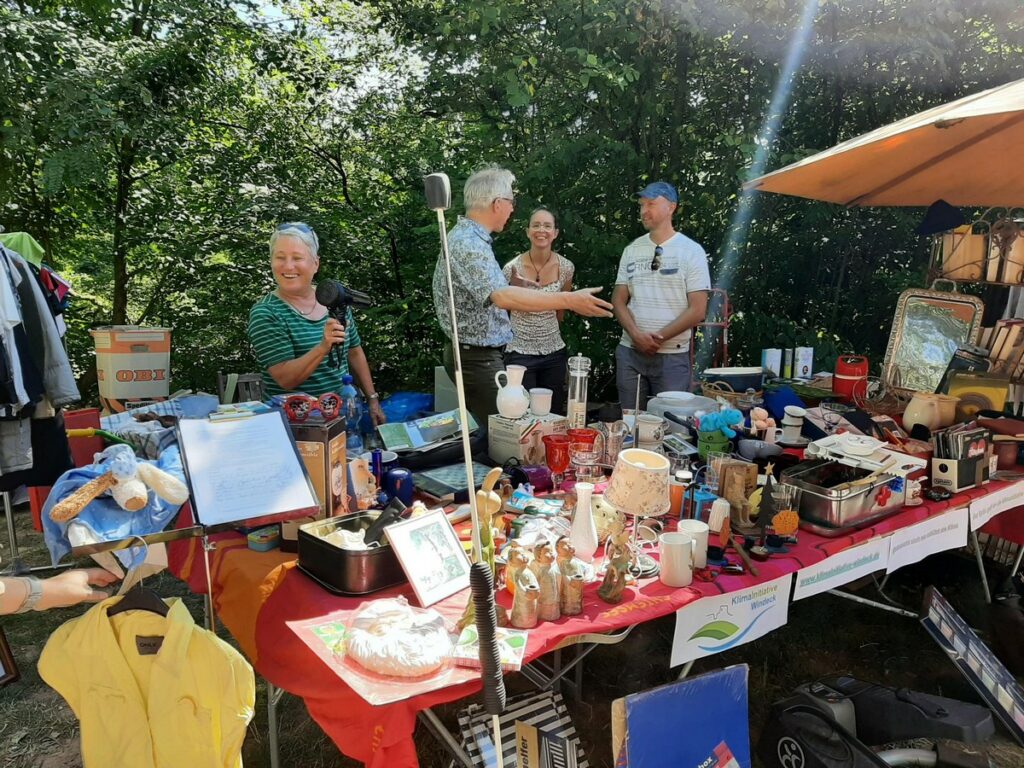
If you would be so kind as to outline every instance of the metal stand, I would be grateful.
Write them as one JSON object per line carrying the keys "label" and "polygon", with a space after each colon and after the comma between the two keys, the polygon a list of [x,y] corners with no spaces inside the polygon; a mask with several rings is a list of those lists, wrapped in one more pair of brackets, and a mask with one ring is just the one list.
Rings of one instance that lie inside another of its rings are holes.
{"label": "metal stand", "polygon": [[267,700],[268,732],[268,743],[270,754],[270,768],[280,768],[280,759],[278,735],[277,706],[284,693],[284,689],[278,688],[266,680]]}
{"label": "metal stand", "polygon": [[26,566],[21,560],[13,514],[13,506],[11,502],[10,492],[2,492],[5,517],[11,556],[9,565],[3,571],[5,575],[18,576],[40,572],[60,570],[72,567],[72,563],[61,564],[56,566]]}

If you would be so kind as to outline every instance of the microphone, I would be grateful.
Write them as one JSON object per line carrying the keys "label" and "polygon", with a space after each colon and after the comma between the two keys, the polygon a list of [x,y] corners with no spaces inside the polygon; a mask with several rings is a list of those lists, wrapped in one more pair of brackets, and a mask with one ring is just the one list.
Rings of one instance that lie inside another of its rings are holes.
{"label": "microphone", "polygon": [[[347,323],[348,307],[366,308],[372,306],[372,301],[368,294],[348,288],[334,280],[323,280],[318,283],[315,292],[316,301],[327,308],[330,316],[340,322],[343,328]],[[337,368],[341,367],[340,354],[336,348],[340,345],[336,344],[332,348],[332,365]]]}
{"label": "microphone", "polygon": [[451,204],[451,195],[450,182],[448,176],[444,173],[434,173],[424,177],[425,193],[428,208],[435,211],[447,210]]}

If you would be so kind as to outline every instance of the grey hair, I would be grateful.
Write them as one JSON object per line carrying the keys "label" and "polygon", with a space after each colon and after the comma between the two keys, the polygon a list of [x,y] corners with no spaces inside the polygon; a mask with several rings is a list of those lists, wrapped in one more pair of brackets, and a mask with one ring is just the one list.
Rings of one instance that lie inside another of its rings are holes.
{"label": "grey hair", "polygon": [[512,198],[515,175],[510,171],[497,165],[487,165],[476,170],[467,180],[464,187],[463,197],[466,211],[489,207],[495,199],[505,197]]}
{"label": "grey hair", "polygon": [[301,222],[290,222],[281,225],[276,229],[271,236],[269,243],[269,249],[271,258],[273,258],[274,247],[279,238],[287,236],[296,238],[303,242],[309,250],[312,258],[319,259],[318,251],[319,247],[318,237],[313,229],[307,225]]}

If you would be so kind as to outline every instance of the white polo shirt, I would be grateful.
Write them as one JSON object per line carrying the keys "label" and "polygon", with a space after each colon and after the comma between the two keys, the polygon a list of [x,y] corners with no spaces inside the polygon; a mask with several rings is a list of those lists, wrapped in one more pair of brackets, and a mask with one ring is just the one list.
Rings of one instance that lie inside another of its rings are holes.
{"label": "white polo shirt", "polygon": [[[616,285],[627,285],[630,295],[629,307],[640,330],[650,333],[656,332],[674,320],[689,307],[687,292],[710,290],[711,285],[706,252],[699,244],[679,232],[662,244],[660,267],[656,272],[651,270],[656,246],[648,234],[636,239],[625,248],[618,269]],[[659,352],[669,354],[687,352],[689,348],[690,329],[663,342]],[[632,347],[632,340],[624,330],[621,341],[624,346]]]}

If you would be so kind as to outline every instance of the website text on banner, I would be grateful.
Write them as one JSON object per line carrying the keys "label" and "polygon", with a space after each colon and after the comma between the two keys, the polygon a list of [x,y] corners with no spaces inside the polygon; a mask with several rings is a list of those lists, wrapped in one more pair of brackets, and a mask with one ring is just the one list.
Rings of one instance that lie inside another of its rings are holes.
{"label": "website text on banner", "polygon": [[890,543],[890,537],[886,536],[843,551],[809,567],[799,570],[796,575],[796,586],[793,599],[798,600],[840,587],[855,580],[887,567]]}

